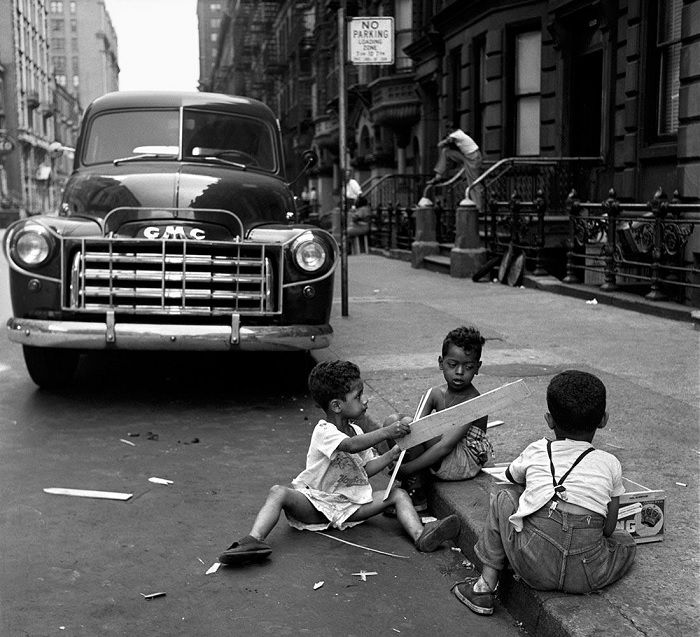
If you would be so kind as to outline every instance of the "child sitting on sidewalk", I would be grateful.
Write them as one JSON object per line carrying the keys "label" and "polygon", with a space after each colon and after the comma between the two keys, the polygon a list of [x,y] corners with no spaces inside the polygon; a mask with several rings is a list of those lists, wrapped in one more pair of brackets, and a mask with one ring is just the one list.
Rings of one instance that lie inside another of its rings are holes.
{"label": "child sitting on sidewalk", "polygon": [[[411,496],[417,511],[427,510],[427,500],[424,485],[432,477],[440,480],[453,481],[474,478],[489,459],[491,447],[486,437],[487,415],[472,422],[463,423],[449,432],[408,450],[405,458],[398,472],[398,476]],[[438,358],[438,364],[446,382],[441,385],[428,389],[423,396],[415,415],[415,419],[443,410],[479,396],[479,392],[471,383],[481,367],[481,354],[485,340],[476,327],[463,327],[451,330],[443,341],[441,354]],[[390,425],[401,417],[397,414],[387,419],[384,424]]]}
{"label": "child sitting on sidewalk", "polygon": [[332,527],[342,530],[358,524],[392,506],[396,508],[398,520],[421,552],[434,552],[444,541],[455,538],[461,528],[456,514],[423,525],[412,505],[410,498],[404,489],[394,488],[387,499],[383,500],[383,492],[373,494],[369,477],[385,469],[401,452],[396,446],[379,457],[372,448],[380,442],[405,436],[410,432],[410,424],[398,422],[389,427],[365,433],[351,421],[361,417],[367,409],[367,400],[363,395],[363,384],[358,367],[348,361],[326,361],[315,366],[309,377],[309,387],[312,397],[325,412],[325,419],[320,420],[313,432],[306,462],[306,469],[295,478],[290,486],[275,485],[271,488],[266,501],[259,511],[249,534],[231,545],[218,559],[222,564],[238,564],[266,559],[272,550],[264,541],[284,511],[290,525],[301,530],[322,530]]}
{"label": "child sitting on sidewalk", "polygon": [[630,534],[616,528],[620,494],[624,493],[621,465],[615,456],[591,446],[596,430],[605,426],[608,420],[605,386],[598,378],[586,372],[571,370],[556,375],[548,385],[546,422],[556,435],[554,442],[544,438],[529,445],[507,468],[506,477],[516,485],[525,485],[520,497],[507,487],[491,497],[487,520],[474,550],[484,565],[481,576],[453,586],[454,594],[475,613],[489,615],[493,613],[494,596],[500,572],[508,560],[517,575],[534,589],[586,593],[599,589],[619,579],[629,570],[635,557],[636,546]]}

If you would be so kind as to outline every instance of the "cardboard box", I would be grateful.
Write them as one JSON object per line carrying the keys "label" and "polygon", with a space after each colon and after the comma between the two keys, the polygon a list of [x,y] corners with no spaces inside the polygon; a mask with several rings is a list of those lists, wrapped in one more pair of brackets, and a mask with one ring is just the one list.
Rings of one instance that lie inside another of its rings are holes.
{"label": "cardboard box", "polygon": [[623,477],[626,489],[635,488],[620,496],[620,507],[618,518],[617,528],[628,531],[638,544],[662,541],[664,537],[665,519],[665,492],[661,490],[652,490],[631,481]]}

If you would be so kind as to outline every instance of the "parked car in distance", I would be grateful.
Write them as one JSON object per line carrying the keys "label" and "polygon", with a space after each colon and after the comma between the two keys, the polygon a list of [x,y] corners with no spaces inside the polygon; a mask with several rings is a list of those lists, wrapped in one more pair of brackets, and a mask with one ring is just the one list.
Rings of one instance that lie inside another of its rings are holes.
{"label": "parked car in distance", "polygon": [[[36,384],[49,389],[72,382],[81,352],[93,350],[309,350],[329,346],[332,335],[330,316],[338,248],[331,234],[319,228],[298,223],[293,195],[286,180],[280,129],[273,112],[263,103],[243,97],[206,92],[112,92],[95,100],[85,111],[75,152],[74,169],[66,184],[59,211],[15,221],[6,231],[3,248],[10,265],[10,288],[13,313],[6,326],[10,340],[22,345],[27,371]],[[305,153],[308,167],[318,159],[312,151]]]}

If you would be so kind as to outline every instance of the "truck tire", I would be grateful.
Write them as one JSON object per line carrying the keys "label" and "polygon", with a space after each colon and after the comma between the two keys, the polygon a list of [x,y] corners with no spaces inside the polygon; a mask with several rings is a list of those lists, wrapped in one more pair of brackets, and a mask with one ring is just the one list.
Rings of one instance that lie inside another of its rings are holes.
{"label": "truck tire", "polygon": [[68,386],[72,381],[76,371],[79,360],[79,354],[76,350],[53,348],[43,348],[24,345],[23,350],[24,360],[29,374],[34,383],[44,389],[58,389]]}

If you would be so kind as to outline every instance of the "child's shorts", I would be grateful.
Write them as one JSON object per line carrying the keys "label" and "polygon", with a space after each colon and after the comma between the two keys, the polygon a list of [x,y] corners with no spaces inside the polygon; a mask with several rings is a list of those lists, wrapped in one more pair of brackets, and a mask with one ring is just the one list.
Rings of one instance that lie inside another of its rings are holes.
{"label": "child's shorts", "polygon": [[475,477],[492,456],[492,448],[484,431],[473,424],[468,430],[466,435],[461,439],[450,453],[444,457],[438,469],[431,469],[431,473],[436,479],[447,481],[456,481],[469,479]]}

